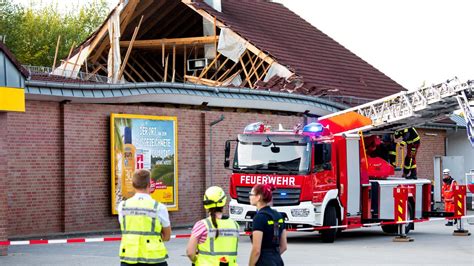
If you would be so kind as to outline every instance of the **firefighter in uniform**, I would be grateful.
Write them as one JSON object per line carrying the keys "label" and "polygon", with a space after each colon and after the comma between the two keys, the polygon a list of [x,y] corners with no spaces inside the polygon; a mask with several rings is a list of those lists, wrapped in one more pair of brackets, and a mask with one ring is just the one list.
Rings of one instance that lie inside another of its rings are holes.
{"label": "firefighter in uniform", "polygon": [[402,177],[409,179],[417,179],[416,166],[416,155],[420,145],[420,137],[415,128],[411,127],[405,129],[396,131],[394,135],[395,139],[402,137],[402,141],[399,143],[403,146],[407,145],[407,153],[405,157],[403,169],[403,173]]}
{"label": "firefighter in uniform", "polygon": [[143,169],[135,172],[132,178],[132,182],[136,192],[134,196],[120,203],[118,209],[120,226],[122,233],[122,238],[120,248],[120,257],[121,265],[167,265],[166,259],[168,258],[167,250],[163,241],[169,241],[171,234],[171,230],[168,212],[166,206],[156,201],[149,196],[150,184],[150,172]]}
{"label": "firefighter in uniform", "polygon": [[210,266],[237,265],[237,254],[240,226],[233,220],[223,216],[223,207],[225,206],[227,198],[223,189],[217,186],[211,186],[205,192],[203,202],[204,208],[210,213],[208,217],[197,222],[193,227],[191,235],[187,246],[186,253],[193,264],[197,266],[201,265]]}
{"label": "firefighter in uniform", "polygon": [[271,184],[257,184],[252,189],[249,195],[251,205],[256,206],[257,210],[252,223],[252,233],[251,237],[252,243],[252,248],[249,261],[249,266],[283,266],[284,264],[281,255],[287,250],[287,243],[285,225],[282,215],[278,212],[270,208],[269,203],[272,202],[272,192],[276,188]]}
{"label": "firefighter in uniform", "polygon": [[396,167],[396,160],[397,154],[396,147],[397,147],[392,135],[390,134],[385,134],[384,137],[383,141],[387,148],[388,152],[388,161],[395,169]]}
{"label": "firefighter in uniform", "polygon": [[[442,196],[444,200],[445,206],[445,212],[453,212],[453,214],[455,210],[454,201],[453,187],[457,185],[457,183],[450,175],[450,170],[448,169],[444,169],[443,172]],[[446,225],[447,226],[452,226],[453,222],[452,221],[448,221]]]}
{"label": "firefighter in uniform", "polygon": [[382,138],[382,142],[380,146],[378,147],[377,152],[377,156],[383,159],[388,162],[395,168],[396,168],[396,158],[397,154],[396,149],[396,144],[393,138],[392,134],[384,134]]}

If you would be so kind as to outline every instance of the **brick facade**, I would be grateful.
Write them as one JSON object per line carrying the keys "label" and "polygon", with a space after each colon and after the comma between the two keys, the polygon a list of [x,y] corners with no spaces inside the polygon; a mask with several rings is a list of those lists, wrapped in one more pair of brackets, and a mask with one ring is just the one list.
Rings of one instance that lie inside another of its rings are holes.
{"label": "brick facade", "polygon": [[[57,233],[65,233],[115,230],[119,228],[116,216],[111,214],[110,125],[110,113],[120,113],[165,116],[177,116],[178,123],[179,211],[169,213],[173,226],[189,225],[205,216],[200,204],[205,188],[211,184],[211,155],[213,164],[212,184],[228,188],[230,171],[223,168],[224,142],[228,139],[234,139],[248,123],[261,121],[277,127],[280,122],[287,129],[302,121],[302,117],[265,114],[209,111],[136,105],[86,104],[26,101],[26,113],[8,113],[8,121],[5,114],[0,113],[0,136],[9,136],[0,140],[0,198],[0,229],[0,238]],[[419,130],[422,137],[422,144],[418,158],[419,177],[433,178],[433,155],[444,155],[444,131]],[[210,123],[218,119],[222,113],[225,117],[223,121],[212,127],[212,144],[210,144]],[[6,164],[1,161],[6,159],[8,153],[7,169],[1,169]],[[8,223],[2,218],[8,209]],[[7,154],[2,145],[8,145]],[[425,133],[439,134],[436,137]],[[4,132],[7,127],[8,133]]]}
{"label": "brick facade", "polygon": [[[421,144],[417,156],[417,173],[418,177],[427,179],[434,180],[434,156],[446,156],[445,142],[446,136],[446,131],[442,130],[426,129],[417,129],[421,139]],[[441,171],[441,169],[438,170]]]}
{"label": "brick facade", "polygon": [[59,104],[50,102],[27,102],[25,113],[8,113],[8,198],[9,208],[8,212],[9,230],[9,236],[62,232],[62,210],[63,202],[62,191],[61,140]]}

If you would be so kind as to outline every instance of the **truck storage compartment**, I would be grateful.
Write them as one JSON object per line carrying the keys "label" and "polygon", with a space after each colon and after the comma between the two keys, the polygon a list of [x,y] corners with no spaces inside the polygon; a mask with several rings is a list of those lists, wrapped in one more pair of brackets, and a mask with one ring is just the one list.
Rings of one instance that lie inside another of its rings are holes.
{"label": "truck storage compartment", "polygon": [[411,180],[407,180],[398,178],[390,180],[370,180],[371,186],[371,194],[372,216],[373,219],[384,220],[394,220],[394,204],[393,189],[399,185],[405,186],[409,188],[409,202],[413,202],[414,206],[414,218],[422,218],[422,208],[425,203],[423,201],[423,186],[426,184],[430,184],[430,181],[425,179]]}

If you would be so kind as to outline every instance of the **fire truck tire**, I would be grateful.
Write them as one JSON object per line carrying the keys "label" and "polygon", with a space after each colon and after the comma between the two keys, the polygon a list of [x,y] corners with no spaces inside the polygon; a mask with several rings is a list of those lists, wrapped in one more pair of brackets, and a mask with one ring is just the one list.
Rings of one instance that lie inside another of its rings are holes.
{"label": "fire truck tire", "polygon": [[[328,206],[325,211],[324,218],[323,226],[337,226],[338,222],[336,210],[334,206]],[[322,242],[327,243],[332,243],[336,240],[337,229],[327,229],[321,231],[321,236]]]}
{"label": "fire truck tire", "polygon": [[[383,225],[381,226],[384,233],[391,234],[397,234],[398,232],[398,225]],[[408,220],[413,220],[414,218],[413,208],[411,203],[409,203],[408,206]],[[405,234],[407,234],[411,231],[409,230],[414,230],[414,223],[409,223],[405,228]]]}
{"label": "fire truck tire", "polygon": [[398,225],[394,225],[390,224],[391,225],[383,225],[381,226],[384,233],[391,234],[396,234],[398,231]]}

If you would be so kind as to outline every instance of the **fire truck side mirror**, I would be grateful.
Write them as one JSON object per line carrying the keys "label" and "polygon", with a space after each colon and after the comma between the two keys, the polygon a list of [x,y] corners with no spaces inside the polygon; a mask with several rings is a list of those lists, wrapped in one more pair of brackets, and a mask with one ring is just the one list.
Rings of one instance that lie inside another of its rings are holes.
{"label": "fire truck side mirror", "polygon": [[231,146],[230,144],[231,140],[227,140],[225,144],[225,155],[224,166],[225,168],[229,168],[230,162],[229,158],[230,156],[230,150]]}

